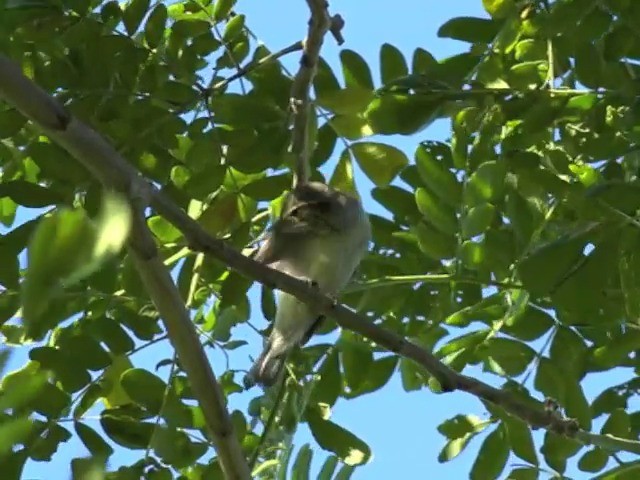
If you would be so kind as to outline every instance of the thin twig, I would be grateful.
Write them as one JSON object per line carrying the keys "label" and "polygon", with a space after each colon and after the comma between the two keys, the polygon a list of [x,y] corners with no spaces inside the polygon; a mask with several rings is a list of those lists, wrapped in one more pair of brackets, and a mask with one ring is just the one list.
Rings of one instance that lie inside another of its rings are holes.
{"label": "thin twig", "polygon": [[345,293],[352,293],[376,288],[408,284],[424,283],[431,284],[444,284],[454,282],[475,284],[485,286],[492,286],[505,289],[523,289],[522,285],[518,283],[505,281],[505,282],[490,280],[484,281],[474,278],[461,276],[453,274],[423,274],[419,275],[393,276],[380,277],[376,279],[359,282],[345,289]]}
{"label": "thin twig", "polygon": [[215,93],[215,91],[223,89],[230,83],[240,78],[245,76],[252,71],[264,65],[280,58],[290,53],[298,51],[303,49],[303,41],[297,41],[277,52],[272,53],[256,61],[252,61],[243,67],[238,68],[234,74],[227,78],[217,83],[207,90],[211,93]]}

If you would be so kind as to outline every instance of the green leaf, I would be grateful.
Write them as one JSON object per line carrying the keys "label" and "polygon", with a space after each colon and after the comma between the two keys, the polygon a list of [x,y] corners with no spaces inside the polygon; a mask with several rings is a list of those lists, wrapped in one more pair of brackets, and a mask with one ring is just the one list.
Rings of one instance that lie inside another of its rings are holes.
{"label": "green leaf", "polygon": [[309,444],[304,444],[300,449],[292,467],[292,478],[303,480],[308,480],[309,478],[310,469],[311,461],[313,456],[313,452]]}
{"label": "green leaf", "polygon": [[84,365],[73,361],[77,360],[68,352],[48,347],[33,348],[29,353],[29,359],[36,361],[45,369],[53,371],[56,379],[63,390],[68,393],[74,393],[79,391],[91,383],[91,376]]}
{"label": "green leaf", "polygon": [[438,462],[443,463],[452,460],[462,453],[472,438],[485,429],[491,423],[482,420],[478,417],[471,415],[457,415],[457,416],[444,422],[438,426],[438,431],[445,436],[448,440],[438,456]]}
{"label": "green leaf", "polygon": [[640,333],[636,330],[630,330],[621,335],[618,335],[608,341],[605,345],[597,347],[591,352],[591,359],[598,367],[612,368],[619,365],[622,361],[628,357],[631,352],[640,348]]}
{"label": "green leaf", "polygon": [[96,237],[95,229],[82,210],[61,209],[52,215],[41,220],[29,243],[27,255],[28,267],[22,287],[23,311],[23,316],[31,335],[38,338],[44,333],[38,323],[40,315],[45,311],[48,301],[59,287],[61,282],[72,276],[75,270],[82,267],[84,263],[90,255],[90,248]]}
{"label": "green leaf", "polygon": [[61,209],[41,220],[29,243],[28,250],[28,268],[22,290],[23,300],[23,314],[31,336],[38,339],[44,332],[39,318],[46,309],[49,299],[57,293],[62,284],[69,285],[74,283],[96,271],[105,261],[113,257],[119,252],[127,238],[131,222],[131,213],[127,203],[118,195],[110,193],[105,195],[100,213],[96,221],[92,222],[82,210]]}
{"label": "green leaf", "polygon": [[411,231],[417,236],[419,244],[420,250],[435,260],[439,260],[448,258],[452,258],[455,254],[457,245],[456,238],[451,235],[446,235],[428,225],[424,222],[420,222],[413,226]]}
{"label": "green leaf", "polygon": [[611,414],[603,426],[602,425],[601,433],[606,435],[607,434],[622,438],[630,438],[630,419],[628,413],[622,409],[616,409]]}
{"label": "green leaf", "polygon": [[[11,252],[9,248],[0,248],[0,263],[3,267],[0,271],[0,282],[6,289],[19,290],[20,284],[19,264],[18,257],[15,253]],[[4,318],[3,313],[11,309],[11,305],[19,301],[19,297],[6,290],[0,293],[0,297],[4,295],[4,299],[0,299],[0,324],[11,317]],[[0,243],[3,239],[0,236]]]}
{"label": "green leaf", "polygon": [[[106,384],[104,391],[99,393],[108,408],[115,408],[134,402],[127,394],[121,384],[121,375],[126,371],[132,368],[132,363],[126,355],[119,355],[114,358],[112,363],[105,371],[103,376]],[[97,400],[92,395],[87,398],[87,403]]]}
{"label": "green leaf", "polygon": [[442,203],[433,193],[426,189],[420,187],[415,190],[415,198],[418,209],[429,223],[445,234],[454,235],[458,232],[458,221],[455,212]]}
{"label": "green leaf", "polygon": [[330,406],[334,405],[342,390],[342,376],[340,370],[338,350],[334,348],[325,359],[318,371],[319,379],[316,383],[310,397],[310,403],[322,403]]}
{"label": "green leaf", "polygon": [[232,9],[236,2],[236,0],[216,0],[213,10],[213,17],[216,22],[219,22],[224,19],[227,18]]}
{"label": "green leaf", "polygon": [[346,193],[357,194],[356,190],[353,167],[351,156],[349,150],[345,149],[340,156],[335,169],[329,181],[330,186],[342,192]]}
{"label": "green leaf", "polygon": [[118,416],[103,413],[100,418],[100,424],[109,438],[119,445],[129,449],[138,450],[145,450],[150,444],[155,427],[154,423],[142,422],[129,417]]}
{"label": "green leaf", "polygon": [[289,463],[293,449],[293,445],[289,444],[290,445],[286,446],[283,452],[281,452],[278,458],[280,465],[278,468],[277,473],[276,480],[287,480],[287,471]]}
{"label": "green leaf", "polygon": [[549,359],[544,357],[540,358],[534,381],[534,387],[546,396],[562,402],[564,398],[565,388],[566,381],[563,374]]}
{"label": "green leaf", "polygon": [[464,196],[465,202],[468,206],[472,206],[487,202],[495,202],[501,200],[504,192],[506,171],[506,166],[503,162],[493,161],[488,161],[479,165],[475,172],[471,176],[465,186]]}
{"label": "green leaf", "polygon": [[391,44],[385,43],[381,46],[380,55],[380,65],[381,79],[383,84],[389,83],[397,79],[408,75],[409,73],[406,61],[400,50]]}
{"label": "green leaf", "polygon": [[355,467],[350,465],[343,465],[342,467],[334,478],[333,480],[348,480],[352,477],[351,476],[355,470]]}
{"label": "green leaf", "polygon": [[245,16],[241,14],[240,15],[236,15],[230,19],[225,27],[222,38],[224,42],[228,42],[232,41],[242,32],[245,27]]}
{"label": "green leaf", "polygon": [[55,205],[64,202],[65,197],[54,189],[42,186],[38,184],[22,180],[14,180],[0,183],[0,197],[9,197],[19,205],[30,208],[41,208],[51,205]]}
{"label": "green leaf", "polygon": [[540,451],[541,451],[547,464],[560,473],[565,472],[567,459],[576,454],[583,446],[578,441],[558,435],[552,432],[548,431],[545,434],[544,443]]}
{"label": "green leaf", "polygon": [[37,396],[31,400],[30,405],[34,410],[49,419],[54,419],[59,417],[66,408],[68,408],[71,402],[71,396],[67,393],[51,383],[45,383]]}
{"label": "green leaf", "polygon": [[361,115],[351,114],[346,115],[340,115],[334,116],[331,120],[331,124],[335,130],[336,134],[349,140],[357,140],[372,135],[373,133],[366,120]]}
{"label": "green leaf", "polygon": [[455,174],[448,169],[449,166],[444,164],[436,148],[426,144],[421,144],[417,149],[415,153],[415,161],[421,178],[425,185],[442,200],[450,206],[455,208],[459,206],[460,201],[462,194],[462,187],[456,178]]}
{"label": "green leaf", "polygon": [[537,339],[554,327],[555,323],[553,318],[545,311],[530,305],[528,305],[522,313],[508,319],[503,328],[504,332],[521,340],[528,341],[532,341]]}
{"label": "green leaf", "polygon": [[10,138],[16,136],[24,126],[27,120],[25,116],[21,112],[16,109],[3,109],[0,113],[0,138]]}
{"label": "green leaf", "polygon": [[348,49],[343,49],[340,53],[341,64],[346,87],[359,87],[373,92],[374,86],[370,70],[365,60],[356,52]]}
{"label": "green leaf", "polygon": [[339,342],[344,375],[346,382],[346,386],[352,391],[357,391],[370,372],[370,369],[373,363],[373,354],[370,348],[364,342],[359,341],[351,332],[343,331]]}
{"label": "green leaf", "polygon": [[25,442],[31,434],[33,427],[33,423],[31,419],[24,417],[14,417],[0,423],[0,458],[12,452],[12,449],[18,444]]}
{"label": "green leaf", "polygon": [[317,477],[317,480],[331,480],[338,463],[338,457],[331,455],[325,461]]}
{"label": "green leaf", "polygon": [[491,16],[493,18],[504,18],[515,12],[516,8],[516,4],[514,0],[483,0],[482,2],[485,9]]}
{"label": "green leaf", "polygon": [[44,371],[38,370],[29,374],[17,375],[8,374],[9,380],[3,380],[2,384],[0,400],[0,411],[11,409],[19,409],[40,393],[47,379],[47,375]]}
{"label": "green leaf", "polygon": [[405,154],[397,148],[387,144],[371,142],[359,142],[351,146],[351,150],[357,162],[367,176],[378,186],[387,186],[409,162]]}
{"label": "green leaf", "polygon": [[493,337],[487,340],[480,351],[480,355],[486,363],[487,368],[502,376],[517,376],[523,373],[536,356],[536,352],[526,344],[521,342],[506,338]]}
{"label": "green leaf", "polygon": [[623,296],[625,309],[628,319],[636,324],[640,323],[640,252],[638,248],[640,245],[637,229],[633,229],[633,239],[628,239],[623,244],[619,257],[618,267],[620,278],[620,283]]}
{"label": "green leaf", "polygon": [[164,4],[160,3],[155,6],[148,19],[145,25],[144,32],[146,42],[149,47],[154,48],[158,47],[163,37],[168,16],[167,12],[167,8]]}
{"label": "green leaf", "polygon": [[318,98],[327,95],[331,92],[341,89],[340,85],[331,68],[327,62],[321,57],[319,58],[317,70],[314,80],[314,87],[316,94],[316,98]]}
{"label": "green leaf", "polygon": [[539,480],[539,469],[535,468],[515,468],[509,473],[508,480]]}
{"label": "green leaf", "polygon": [[582,471],[593,473],[597,472],[605,468],[609,460],[609,456],[606,452],[599,448],[594,447],[583,455],[580,459],[578,463],[578,468]]}
{"label": "green leaf", "polygon": [[538,460],[534,443],[530,427],[519,418],[509,416],[503,419],[506,430],[508,441],[513,452],[516,456],[528,463],[534,465],[538,465]]}
{"label": "green leaf", "polygon": [[25,464],[29,456],[29,449],[24,448],[9,455],[0,456],[0,471],[2,471],[5,478],[9,480],[18,480],[23,478],[22,472]]}
{"label": "green leaf", "polygon": [[280,466],[280,463],[278,459],[272,459],[261,463],[258,465],[256,467],[251,473],[252,478],[262,478],[259,474],[269,472],[269,470],[274,470]]}
{"label": "green leaf", "polygon": [[403,224],[410,224],[418,221],[421,217],[414,200],[414,195],[405,190],[392,185],[382,188],[377,187],[372,190],[371,194],[374,199],[392,213],[396,222]]}
{"label": "green leaf", "polygon": [[587,347],[584,340],[575,330],[560,325],[556,330],[553,340],[550,347],[550,356],[553,361],[562,366],[562,369],[577,379],[583,378],[585,362],[587,351]]}
{"label": "green leaf", "polygon": [[176,468],[185,468],[194,464],[206,451],[208,447],[204,442],[192,442],[189,437],[184,431],[170,428],[158,427],[155,431],[151,440],[151,446],[158,457],[162,459],[163,463],[168,464]]}
{"label": "green leaf", "polygon": [[474,480],[490,480],[498,478],[501,473],[504,469],[509,455],[509,450],[506,439],[506,433],[503,425],[499,425],[486,437],[481,446],[471,470],[470,478]]}
{"label": "green leaf", "polygon": [[533,296],[543,296],[553,289],[565,276],[583,256],[583,250],[588,240],[585,234],[580,232],[574,235],[567,235],[539,248],[523,259],[518,266],[518,272],[524,285]]}
{"label": "green leaf", "polygon": [[[246,96],[235,93],[224,93],[226,94],[214,96],[210,101],[211,109],[216,112],[216,119],[218,123],[232,126],[235,128],[259,126],[263,128],[268,125],[279,125],[286,120],[286,113],[272,99],[262,96]],[[251,116],[246,114],[247,110],[251,112]]]}
{"label": "green leaf", "polygon": [[311,158],[310,163],[313,168],[318,168],[324,164],[331,156],[335,148],[337,140],[337,135],[330,122],[327,122],[319,128],[316,137],[316,145]]}
{"label": "green leaf", "polygon": [[316,410],[307,410],[307,420],[313,437],[323,449],[333,452],[342,461],[348,465],[354,466],[367,463],[371,457],[371,451],[367,444],[350,432],[328,420],[324,420]]}
{"label": "green leaf", "polygon": [[374,98],[368,106],[364,114],[372,130],[376,133],[387,135],[397,134],[410,135],[423,130],[432,123],[441,115],[444,102],[442,96],[395,94],[386,93],[381,96]]}
{"label": "green leaf", "polygon": [[[358,115],[365,111],[374,96],[373,92],[362,88],[358,86],[347,86],[346,88],[335,90],[328,90],[317,97],[316,102],[322,107],[338,115]],[[332,119],[331,123],[332,125],[337,122]],[[369,130],[362,126],[362,130],[369,131]]]}
{"label": "green leaf", "polygon": [[399,358],[395,356],[388,356],[373,361],[370,365],[365,377],[359,384],[357,388],[343,391],[343,397],[348,399],[357,397],[369,393],[373,392],[378,390],[387,384],[395,370]]}
{"label": "green leaf", "polygon": [[50,462],[53,456],[58,450],[60,444],[69,440],[72,436],[71,432],[57,424],[50,424],[39,437],[38,442],[34,442],[29,449],[29,456],[36,461],[45,461]]}
{"label": "green leaf", "polygon": [[495,206],[487,202],[483,202],[470,208],[464,215],[461,224],[462,238],[468,239],[483,233],[492,226],[496,218],[496,210]]}
{"label": "green leaf", "polygon": [[120,379],[122,387],[128,396],[134,401],[154,414],[158,414],[161,408],[166,389],[166,384],[158,377],[143,369],[132,368],[124,372]]}
{"label": "green leaf", "polygon": [[425,384],[426,377],[421,369],[412,361],[402,358],[400,361],[400,368],[401,380],[403,388],[406,392],[418,390]]}
{"label": "green leaf", "polygon": [[501,26],[501,22],[493,20],[473,17],[456,17],[449,20],[439,28],[437,35],[441,38],[450,38],[471,43],[482,43],[491,44],[498,33]]}
{"label": "green leaf", "polygon": [[128,34],[131,35],[136,32],[148,10],[150,5],[150,0],[131,0],[123,11],[122,19]]}
{"label": "green leaf", "polygon": [[287,174],[283,174],[281,175],[270,175],[250,182],[243,186],[241,190],[243,193],[258,201],[270,201],[276,198],[291,186],[291,177]]}
{"label": "green leaf", "polygon": [[114,450],[94,429],[81,422],[74,422],[74,428],[79,437],[82,442],[92,455],[101,459],[106,460],[113,454]]}
{"label": "green leaf", "polygon": [[640,461],[632,461],[619,466],[613,468],[594,478],[594,480],[635,480],[640,473]]}

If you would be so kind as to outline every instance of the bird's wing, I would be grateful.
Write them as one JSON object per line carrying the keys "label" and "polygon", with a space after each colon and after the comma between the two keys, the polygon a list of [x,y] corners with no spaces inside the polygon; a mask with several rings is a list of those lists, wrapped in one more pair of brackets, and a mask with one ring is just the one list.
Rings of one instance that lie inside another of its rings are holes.
{"label": "bird's wing", "polygon": [[279,247],[278,243],[273,231],[271,231],[252,256],[253,259],[264,264],[270,264],[279,260],[283,252],[283,249]]}
{"label": "bird's wing", "polygon": [[314,209],[327,208],[320,202],[312,202],[298,205],[274,223],[264,241],[253,256],[254,260],[267,264],[276,262],[289,253],[291,247],[299,247],[301,243],[310,238],[329,233],[333,230]]}

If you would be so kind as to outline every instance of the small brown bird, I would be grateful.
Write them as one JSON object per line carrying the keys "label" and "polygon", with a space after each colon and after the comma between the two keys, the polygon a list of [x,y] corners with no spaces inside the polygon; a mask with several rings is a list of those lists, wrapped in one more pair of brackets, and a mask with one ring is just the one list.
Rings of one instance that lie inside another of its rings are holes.
{"label": "small brown bird", "polygon": [[[371,235],[370,223],[359,199],[337,191],[321,182],[311,182],[300,185],[288,194],[280,218],[276,221],[254,257],[258,261],[298,278],[307,280],[317,286],[323,293],[334,296],[346,286],[367,250]],[[279,292],[274,326],[263,351],[244,379],[245,388],[249,388],[257,383],[267,387],[273,385],[289,351],[298,345],[306,343],[322,318],[321,313],[288,293]]]}

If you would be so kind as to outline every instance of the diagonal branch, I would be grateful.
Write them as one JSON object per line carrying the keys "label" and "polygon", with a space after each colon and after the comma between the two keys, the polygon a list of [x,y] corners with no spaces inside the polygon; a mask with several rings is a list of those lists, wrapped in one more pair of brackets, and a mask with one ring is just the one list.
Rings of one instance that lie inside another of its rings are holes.
{"label": "diagonal branch", "polygon": [[[249,469],[226,408],[226,400],[223,392],[215,377],[181,297],[167,269],[158,255],[155,243],[142,213],[144,202],[135,216],[129,241],[129,249],[145,286],[159,313],[162,318],[170,339],[187,374],[193,391],[202,409],[211,438],[226,478],[241,480],[251,479]],[[0,100],[4,100],[33,121],[53,140],[64,148],[89,170],[105,187],[116,189],[126,194],[135,206],[155,190],[123,157],[97,133],[73,117],[54,99],[24,76],[18,67],[4,56],[0,55]]]}
{"label": "diagonal branch", "polygon": [[256,61],[253,61],[238,69],[234,74],[215,84],[210,88],[205,89],[208,94],[221,90],[234,81],[246,75],[256,69],[266,64],[274,61],[290,53],[302,50],[304,46],[302,41],[297,41],[277,52],[272,53]]}
{"label": "diagonal branch", "polygon": [[[340,326],[358,333],[388,350],[413,361],[427,370],[446,391],[461,390],[501,407],[534,427],[542,428],[608,449],[633,452],[640,452],[640,442],[618,438],[608,435],[598,435],[579,429],[575,421],[558,417],[555,413],[545,410],[540,402],[525,403],[507,391],[501,390],[451,369],[428,351],[402,337],[375,324],[371,319],[358,314],[323,295],[305,282],[247,258],[224,242],[212,237],[169,198],[153,187],[98,134],[68,115],[56,101],[24,76],[19,69],[5,57],[0,54],[0,98],[8,102],[40,126],[45,133],[66,149],[104,183],[127,193],[142,192],[148,197],[153,208],[182,232],[192,248],[210,255],[249,278],[291,294],[308,303],[317,305],[332,315]],[[142,236],[132,239],[132,250],[137,253],[136,262],[143,272],[143,277],[154,293],[154,302],[167,324],[172,323],[170,334],[212,431],[216,437],[216,448],[228,478],[248,478],[246,464],[232,430],[219,387],[197,341],[193,327],[181,303],[179,309],[170,296],[176,292],[166,269],[161,271],[154,258],[145,258],[145,253],[150,254],[152,241],[149,231],[138,226],[133,232]],[[185,348],[199,352],[184,352]]]}

